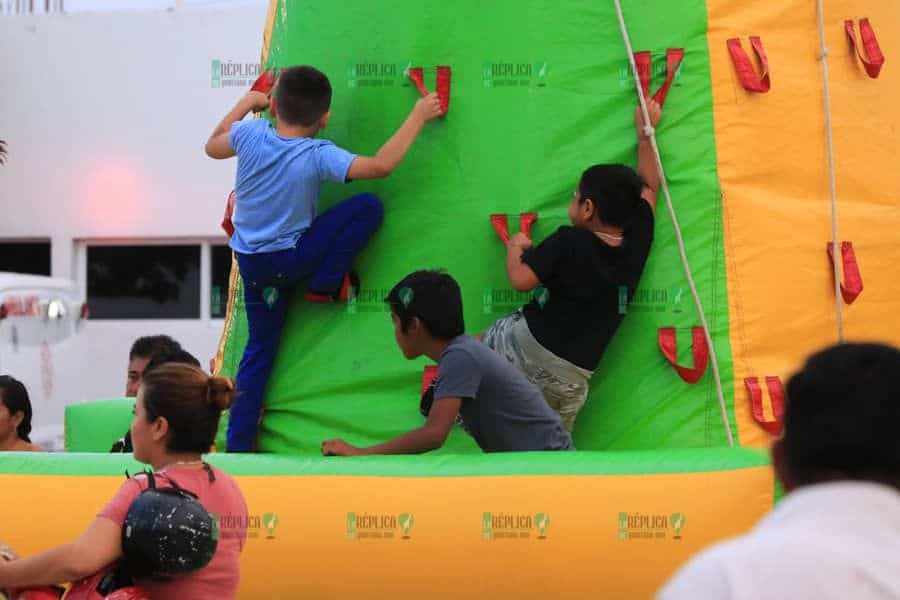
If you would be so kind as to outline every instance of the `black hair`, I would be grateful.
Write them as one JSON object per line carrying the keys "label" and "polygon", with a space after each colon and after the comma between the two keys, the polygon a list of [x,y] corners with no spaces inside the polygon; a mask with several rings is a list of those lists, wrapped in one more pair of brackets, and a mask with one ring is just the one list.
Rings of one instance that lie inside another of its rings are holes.
{"label": "black hair", "polygon": [[209,451],[214,442],[222,412],[230,407],[236,395],[233,381],[226,377],[208,375],[198,368],[187,364],[167,363],[148,371],[142,379],[141,387],[147,422],[152,422],[161,416],[167,419],[170,433],[167,442],[167,449],[171,452],[190,452],[205,453]]}
{"label": "black hair", "polygon": [[0,400],[5,406],[11,415],[22,412],[24,417],[17,429],[17,435],[20,439],[30,443],[30,435],[32,427],[31,422],[33,414],[31,404],[27,390],[22,382],[8,375],[1,375],[0,380]]}
{"label": "black hair", "polygon": [[166,335],[143,336],[134,341],[129,354],[129,360],[139,357],[152,359],[157,353],[173,353],[181,349],[181,345],[177,341]]}
{"label": "black hair", "polygon": [[785,428],[782,442],[788,471],[797,486],[835,479],[850,479],[879,481],[900,487],[900,436],[896,433],[900,422],[900,349],[880,344],[841,344],[812,355],[800,371],[789,379],[786,390]]}
{"label": "black hair", "polygon": [[595,207],[595,218],[604,223],[616,227],[625,227],[629,225],[640,204],[644,182],[634,169],[621,164],[598,164],[590,167],[584,171],[578,185],[581,204],[590,199]]}
{"label": "black hair", "polygon": [[145,374],[151,370],[163,364],[172,363],[186,364],[202,369],[201,364],[198,359],[181,347],[173,351],[162,351],[153,355],[146,365],[144,372]]}
{"label": "black hair", "polygon": [[325,74],[311,66],[294,66],[281,72],[275,93],[275,104],[278,118],[290,125],[311,126],[329,110],[332,97],[332,90],[330,82]]}
{"label": "black hair", "polygon": [[417,317],[435,339],[449,340],[463,334],[465,330],[460,286],[448,273],[436,270],[422,270],[414,272],[407,276],[392,289],[385,300],[400,321],[402,331],[406,332],[413,318]]}

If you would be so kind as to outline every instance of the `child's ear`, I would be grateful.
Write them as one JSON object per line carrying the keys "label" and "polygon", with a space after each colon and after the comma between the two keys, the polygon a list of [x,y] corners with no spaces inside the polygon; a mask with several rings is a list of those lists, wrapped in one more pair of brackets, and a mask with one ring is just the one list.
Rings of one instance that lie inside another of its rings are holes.
{"label": "child's ear", "polygon": [[325,129],[327,126],[328,122],[330,119],[331,113],[329,109],[320,119],[319,129]]}
{"label": "child's ear", "polygon": [[270,97],[269,108],[270,115],[274,118],[277,118],[277,114],[276,103],[274,95]]}

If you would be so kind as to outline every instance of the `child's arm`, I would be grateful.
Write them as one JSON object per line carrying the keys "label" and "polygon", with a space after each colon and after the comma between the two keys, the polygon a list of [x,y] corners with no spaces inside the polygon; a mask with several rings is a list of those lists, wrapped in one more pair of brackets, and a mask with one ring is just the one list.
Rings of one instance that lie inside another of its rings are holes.
{"label": "child's arm", "polygon": [[357,156],[351,164],[346,176],[348,180],[384,178],[388,176],[399,164],[411,146],[426,122],[435,118],[441,114],[440,105],[437,94],[433,93],[418,100],[407,118],[398,130],[379,150],[374,157]]}
{"label": "child's arm", "polygon": [[421,427],[410,431],[390,441],[364,448],[359,448],[351,445],[341,439],[336,439],[324,441],[321,448],[322,454],[326,456],[348,456],[382,454],[415,454],[427,452],[441,447],[449,433],[459,412],[462,402],[461,398],[443,398],[433,403],[425,424]]}
{"label": "child's arm", "polygon": [[229,137],[232,124],[243,119],[249,113],[263,110],[269,106],[270,99],[267,95],[257,91],[250,91],[240,99],[217,126],[207,141],[205,148],[206,153],[210,158],[223,159],[235,156],[235,150],[230,146]]}
{"label": "child's arm", "polygon": [[[640,106],[635,110],[635,117],[638,139],[638,163],[637,172],[644,182],[642,196],[655,212],[658,191],[660,183],[660,179],[655,157],[650,139],[644,131],[645,124]],[[652,127],[657,127],[662,115],[662,107],[654,100],[650,99],[647,104],[647,108]]]}
{"label": "child's arm", "polygon": [[521,259],[523,253],[534,244],[524,233],[520,232],[511,238],[507,246],[507,252],[506,267],[509,280],[512,287],[518,291],[529,291],[535,288],[539,284],[539,280],[533,269]]}

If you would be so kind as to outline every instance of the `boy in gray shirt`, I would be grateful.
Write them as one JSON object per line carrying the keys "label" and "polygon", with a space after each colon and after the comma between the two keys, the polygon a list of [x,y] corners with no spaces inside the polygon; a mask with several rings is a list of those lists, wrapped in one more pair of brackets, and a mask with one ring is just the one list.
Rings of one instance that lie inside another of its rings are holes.
{"label": "boy in gray shirt", "polygon": [[328,440],[322,443],[322,454],[342,456],[381,454],[407,454],[427,452],[441,447],[457,418],[484,452],[545,450],[574,450],[571,437],[562,425],[559,415],[549,407],[538,389],[514,366],[501,356],[464,333],[461,293],[456,281],[445,273],[434,271],[419,271],[409,275],[393,288],[386,299],[391,309],[397,343],[406,358],[411,360],[425,355],[438,362],[439,373],[433,384],[433,400],[424,425],[387,442],[364,448],[355,447],[340,439]]}

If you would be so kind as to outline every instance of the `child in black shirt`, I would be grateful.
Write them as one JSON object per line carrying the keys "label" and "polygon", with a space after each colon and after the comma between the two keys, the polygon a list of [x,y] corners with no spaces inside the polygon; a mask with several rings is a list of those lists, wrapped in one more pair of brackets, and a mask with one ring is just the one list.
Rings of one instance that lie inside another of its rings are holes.
{"label": "child in black shirt", "polygon": [[[591,166],[583,174],[569,206],[570,226],[563,226],[536,247],[522,232],[508,242],[507,272],[514,290],[527,291],[542,285],[534,300],[515,313],[497,321],[484,333],[483,342],[515,364],[540,388],[549,405],[559,412],[567,429],[573,429],[576,416],[586,400],[591,376],[623,318],[624,307],[631,299],[638,284],[653,240],[655,208],[659,177],[651,144],[639,108],[635,117],[638,136],[638,170],[616,164]],[[661,107],[653,100],[647,104],[652,126],[656,126],[661,116]]]}

